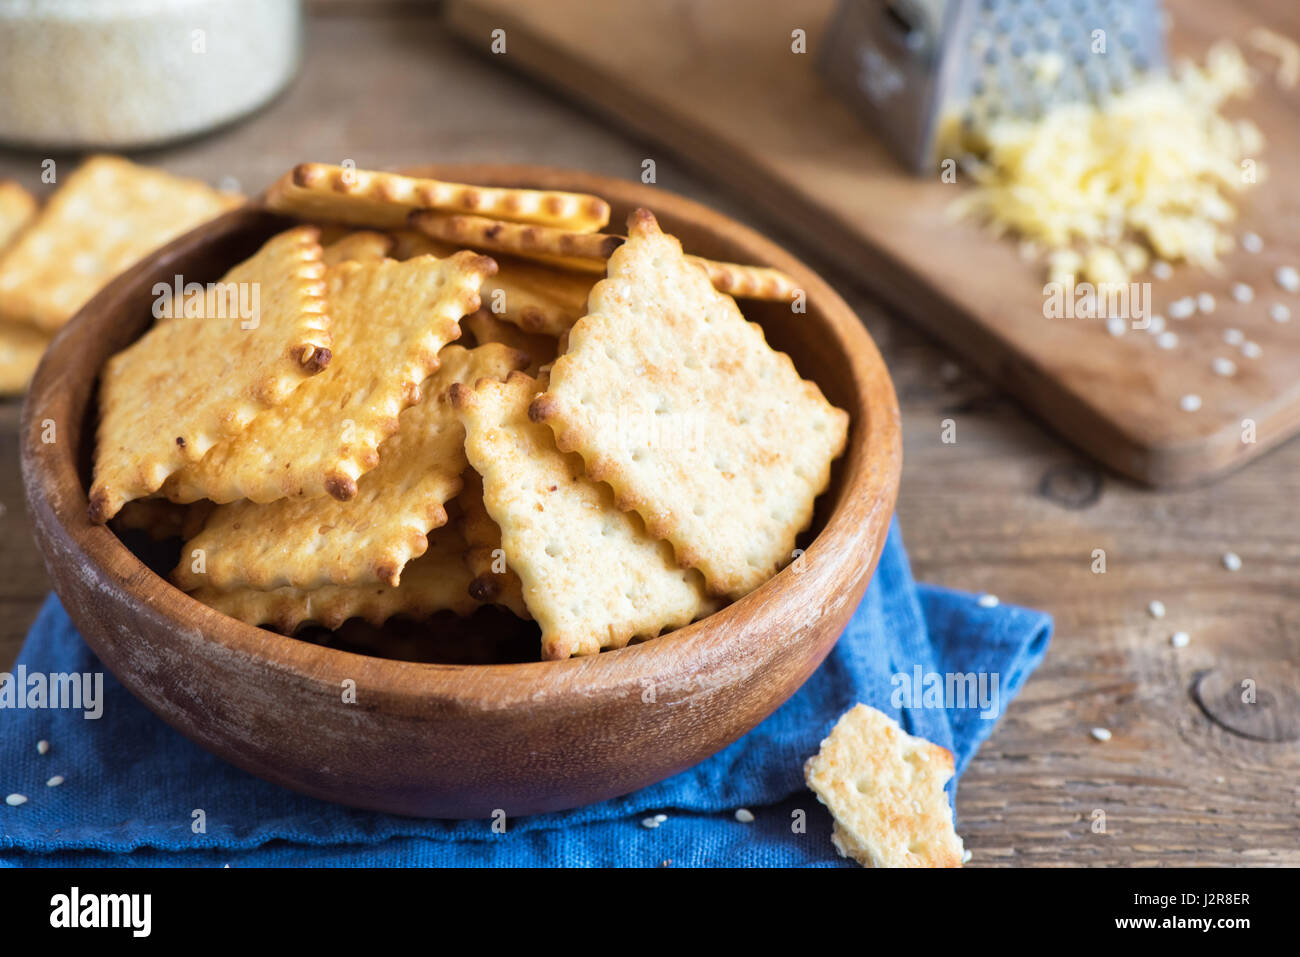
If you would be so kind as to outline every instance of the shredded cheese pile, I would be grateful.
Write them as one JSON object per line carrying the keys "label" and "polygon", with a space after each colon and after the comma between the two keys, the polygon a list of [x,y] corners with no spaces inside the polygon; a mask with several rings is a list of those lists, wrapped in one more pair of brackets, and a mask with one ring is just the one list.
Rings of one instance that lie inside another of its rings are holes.
{"label": "shredded cheese pile", "polygon": [[1053,279],[1069,275],[1099,283],[1124,282],[1147,266],[1151,253],[1167,262],[1183,260],[1211,269],[1234,242],[1224,227],[1236,216],[1232,197],[1264,173],[1255,160],[1264,143],[1259,130],[1247,120],[1230,120],[1219,113],[1226,99],[1247,94],[1252,86],[1246,64],[1235,46],[1221,42],[1210,49],[1204,68],[1182,63],[1174,76],[1146,80],[1110,98],[1104,105],[1060,104],[1038,120],[1001,119],[984,128],[978,141],[966,144],[977,156],[970,169],[977,185],[954,204],[954,215],[980,217],[998,234],[1015,233],[1029,253],[1046,250]]}

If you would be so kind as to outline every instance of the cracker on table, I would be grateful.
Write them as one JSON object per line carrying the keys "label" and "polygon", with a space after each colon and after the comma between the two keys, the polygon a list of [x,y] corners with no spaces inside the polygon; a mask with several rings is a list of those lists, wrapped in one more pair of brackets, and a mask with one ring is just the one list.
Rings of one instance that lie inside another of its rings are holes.
{"label": "cracker on table", "polygon": [[438,371],[422,386],[423,400],[401,412],[398,430],[379,447],[379,464],[359,479],[355,498],[345,502],[329,497],[283,499],[265,504],[243,501],[217,506],[202,532],[186,543],[171,579],[184,590],[291,587],[308,589],[329,585],[357,585],[376,582],[397,586],[407,563],[425,552],[428,532],[447,523],[445,505],[459,493],[465,468],[464,430],[446,398],[451,385],[504,376],[528,363],[527,357],[496,343],[470,350],[451,345],[442,351]]}
{"label": "cracker on table", "polygon": [[466,427],[466,457],[483,480],[485,508],[499,528],[507,565],[520,577],[525,605],[542,629],[542,657],[551,661],[623,646],[636,637],[651,637],[686,624],[712,609],[697,572],[676,566],[670,546],[647,535],[640,518],[617,509],[610,488],[585,476],[580,457],[558,452],[549,429],[528,419],[528,407],[540,384],[524,373],[512,373],[506,381],[480,381],[476,387],[453,386],[451,398]]}
{"label": "cracker on table", "polygon": [[567,269],[602,274],[605,270],[605,261],[625,241],[623,237],[601,233],[581,233],[545,226],[520,224],[473,215],[453,215],[420,208],[411,213],[407,221],[411,227],[437,240],[457,246],[522,257]]}
{"label": "cracker on table", "polygon": [[470,575],[465,562],[465,542],[458,523],[451,523],[430,531],[426,552],[408,564],[398,584],[328,585],[312,589],[282,587],[269,590],[242,588],[223,590],[207,587],[192,592],[192,597],[224,614],[251,625],[265,625],[287,635],[308,623],[336,630],[349,618],[361,618],[378,628],[395,615],[422,619],[444,610],[467,616],[480,606],[469,594]]}
{"label": "cracker on table", "polygon": [[0,321],[0,395],[19,395],[25,391],[51,337],[43,332],[27,325]]}
{"label": "cracker on table", "polygon": [[[484,283],[481,292],[482,305],[500,319],[513,323],[528,333],[560,337],[585,313],[588,295],[596,280],[592,275],[532,262],[498,253],[493,257],[498,263],[498,272]],[[455,244],[440,241],[413,230],[403,230],[396,233],[395,258],[404,259],[419,254],[448,255],[460,247]]]}
{"label": "cracker on table", "polygon": [[829,404],[815,383],[801,379],[789,357],[770,349],[759,326],[746,321],[731,297],[715,291],[703,269],[686,261],[677,239],[661,232],[651,212],[637,209],[629,219],[630,240],[609,261],[609,278],[594,286],[587,315],[571,329],[566,350],[552,366],[549,389],[531,404],[532,419],[552,426],[559,449],[581,454],[590,478],[611,484],[621,507],[635,510],[645,521],[652,537],[670,540],[682,565],[700,569],[712,593],[737,599],[762,584],[793,558],[796,535],[810,524],[815,498],[828,486],[831,461],[843,452],[849,416]]}
{"label": "cracker on table", "polygon": [[869,867],[961,867],[963,843],[955,832],[950,802],[943,788],[954,773],[953,756],[948,750],[906,733],[891,717],[860,703],[840,717],[830,735],[821,744],[819,752],[805,763],[805,777],[808,785],[836,819],[832,840],[841,854]]}
{"label": "cracker on table", "polygon": [[541,368],[550,364],[556,358],[559,344],[556,337],[527,333],[514,324],[500,320],[487,310],[482,308],[463,319],[462,325],[474,338],[475,343],[479,345],[495,342],[528,354],[532,361],[525,371],[535,376]]}
{"label": "cracker on table", "polygon": [[0,180],[0,251],[3,251],[34,218],[38,209],[38,203],[34,196],[19,184],[9,180]]}
{"label": "cracker on table", "polygon": [[293,169],[272,186],[264,200],[270,209],[295,215],[376,228],[397,228],[405,225],[407,214],[416,209],[430,209],[453,213],[471,213],[519,223],[532,223],[580,232],[596,231],[608,222],[610,210],[608,202],[588,194],[469,185],[317,163],[303,163]]}
{"label": "cracker on table", "polygon": [[470,573],[469,594],[480,603],[503,606],[522,619],[531,618],[523,599],[522,583],[506,562],[502,548],[500,529],[487,511],[484,503],[482,478],[470,467],[463,475],[464,486],[456,501],[461,507],[461,523],[467,546],[465,561]]}
{"label": "cracker on table", "polygon": [[241,203],[243,198],[220,192],[201,182],[136,165],[116,156],[93,156],[72,172],[10,248],[0,258],[0,317],[53,331],[62,325],[113,278],[167,242]]}
{"label": "cracker on table", "polygon": [[459,319],[478,307],[478,284],[496,267],[490,258],[466,251],[441,260],[426,256],[406,261],[346,262],[327,270],[328,298],[335,355],[328,370],[303,385],[281,405],[258,416],[242,433],[214,447],[203,459],[175,473],[162,488],[167,497],[180,503],[205,498],[224,504],[244,498],[261,504],[285,498],[311,498],[326,494],[345,502],[357,494],[357,478],[378,464],[380,444],[398,428],[400,411],[420,400],[420,384],[437,368],[439,349],[460,335]]}
{"label": "cracker on table", "polygon": [[[200,315],[159,322],[131,346],[110,359],[103,370],[100,391],[100,414],[90,499],[90,520],[103,524],[127,501],[157,492],[169,475],[202,458],[215,444],[236,434],[267,409],[283,404],[299,386],[326,368],[331,358],[324,263],[316,229],[298,226],[271,238],[254,256],[233,268],[205,294]],[[241,318],[241,309],[231,307],[236,289],[257,289],[259,306],[256,316]]]}
{"label": "cracker on table", "polygon": [[324,245],[323,260],[327,266],[334,266],[346,261],[365,262],[380,262],[388,256],[395,243],[394,237],[384,232],[362,230],[349,232]]}

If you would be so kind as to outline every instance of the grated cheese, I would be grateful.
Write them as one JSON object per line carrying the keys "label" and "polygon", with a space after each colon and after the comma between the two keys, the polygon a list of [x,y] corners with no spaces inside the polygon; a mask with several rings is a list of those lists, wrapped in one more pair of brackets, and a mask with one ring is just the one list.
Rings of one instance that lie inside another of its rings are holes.
{"label": "grated cheese", "polygon": [[1047,251],[1050,276],[1056,282],[1066,273],[1096,283],[1125,282],[1146,267],[1153,253],[1160,263],[1186,261],[1203,268],[1215,267],[1219,255],[1233,247],[1234,240],[1224,227],[1236,216],[1232,197],[1247,186],[1241,163],[1258,155],[1264,140],[1250,121],[1227,119],[1219,111],[1227,99],[1247,94],[1252,86],[1244,59],[1232,43],[1218,43],[1209,50],[1204,68],[1184,62],[1173,76],[1145,80],[1110,98],[1103,106],[1075,102],[1054,107],[1040,119],[1007,118],[994,121],[963,145],[980,159],[970,167],[976,186],[954,202],[953,214],[983,219],[996,235],[1012,234]]}

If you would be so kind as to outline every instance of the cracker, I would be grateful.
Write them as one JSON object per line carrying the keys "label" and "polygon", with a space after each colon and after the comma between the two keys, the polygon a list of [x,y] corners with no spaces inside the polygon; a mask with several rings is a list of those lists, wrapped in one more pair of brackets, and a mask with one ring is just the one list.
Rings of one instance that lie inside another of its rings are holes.
{"label": "cracker", "polygon": [[472,335],[476,344],[480,345],[496,342],[527,354],[532,360],[526,371],[535,376],[543,366],[549,365],[557,357],[558,341],[555,337],[527,333],[511,323],[502,321],[485,309],[481,309],[465,317],[462,324]]}
{"label": "cracker", "polygon": [[476,600],[482,603],[503,606],[522,619],[531,618],[523,599],[522,582],[506,563],[501,545],[501,531],[487,511],[483,497],[483,486],[481,477],[471,467],[463,474],[464,486],[457,500],[462,510],[462,526],[467,546],[465,561],[470,574],[469,593]]}
{"label": "cracker", "polygon": [[16,182],[0,179],[0,251],[8,246],[35,216],[38,208],[38,203],[34,196]]}
{"label": "cracker", "polygon": [[50,336],[27,325],[0,321],[0,395],[18,395],[24,392],[50,340]]}
{"label": "cracker", "polygon": [[395,615],[422,619],[444,610],[467,616],[480,605],[469,594],[470,575],[464,559],[465,541],[457,524],[452,523],[429,532],[427,550],[407,566],[399,585],[375,584],[344,586],[330,585],[308,590],[286,587],[266,591],[247,588],[224,590],[203,587],[191,596],[225,615],[252,625],[265,625],[288,635],[309,622],[334,630],[351,618],[361,618],[378,628]]}
{"label": "cracker", "polygon": [[608,223],[610,208],[604,200],[588,194],[468,185],[316,163],[303,163],[293,169],[273,185],[264,200],[269,208],[295,215],[376,228],[397,228],[405,225],[407,214],[416,209],[432,209],[452,213],[472,213],[513,222],[537,224],[579,232],[593,232]]}
{"label": "cracker", "polygon": [[715,290],[702,270],[686,261],[677,239],[662,233],[651,213],[638,209],[629,219],[630,240],[609,261],[609,278],[594,286],[587,315],[571,329],[567,348],[551,369],[549,390],[533,402],[529,414],[553,428],[559,449],[581,454],[590,478],[613,486],[621,507],[636,510],[645,521],[652,537],[670,540],[682,565],[699,568],[713,594],[737,598],[759,586],[792,559],[797,534],[811,523],[814,500],[828,485],[831,461],[843,451],[849,416],[829,404],[815,384],[800,378],[790,358],[769,348],[760,327],[745,320],[732,298]]}
{"label": "cracker", "polygon": [[285,403],[262,414],[237,436],[216,446],[200,461],[174,474],[162,489],[170,500],[183,502],[206,498],[224,504],[243,498],[262,504],[284,498],[311,498],[326,494],[345,502],[357,494],[357,478],[377,465],[379,445],[398,428],[400,411],[420,400],[420,385],[438,366],[438,350],[460,336],[459,319],[478,307],[478,286],[495,266],[491,259],[467,251],[440,261],[428,256],[406,261],[346,262],[327,270],[328,296],[335,356],[328,369],[296,391]]}
{"label": "cracker", "polygon": [[176,504],[160,498],[144,498],[127,502],[112,520],[111,525],[116,532],[132,530],[143,531],[151,538],[159,541],[174,538],[191,538],[200,531],[214,507],[213,503],[204,501],[186,505]]}
{"label": "cracker", "polygon": [[[526,332],[557,337],[563,334],[585,313],[588,296],[596,278],[590,275],[528,262],[517,258],[498,254],[494,257],[499,265],[497,274],[484,282],[481,292],[482,304],[497,317],[517,325]],[[397,232],[393,255],[400,260],[418,254],[448,255],[458,247],[411,230]]]}
{"label": "cracker", "polygon": [[394,237],[385,233],[373,231],[355,231],[342,236],[325,245],[323,258],[326,266],[334,266],[346,261],[367,262],[380,262],[388,256],[395,243]]}
{"label": "cracker", "polygon": [[136,165],[116,156],[92,156],[73,172],[0,259],[0,318],[29,323],[52,332],[66,322],[111,279],[171,240],[239,204],[242,198],[219,192],[203,183]]}
{"label": "cracker", "polygon": [[711,260],[696,256],[685,256],[688,261],[700,266],[704,269],[715,289],[737,298],[791,302],[799,290],[793,280],[783,272],[773,268],[744,265]]}
{"label": "cracker", "polygon": [[961,867],[964,846],[954,829],[951,806],[943,788],[954,773],[953,755],[945,749],[905,732],[891,717],[860,703],[841,717],[816,754],[805,763],[805,779],[820,801],[829,808],[836,821],[832,839],[840,853],[868,867]]}
{"label": "cracker", "polygon": [[653,637],[665,630],[683,626],[711,609],[697,572],[677,567],[669,544],[650,538],[638,516],[617,509],[611,489],[584,476],[581,458],[559,453],[549,430],[530,421],[527,412],[540,383],[523,373],[512,373],[506,382],[482,381],[475,388],[453,387],[452,400],[466,427],[466,458],[483,479],[485,508],[500,529],[506,562],[521,580],[526,607],[542,628],[542,657],[551,661],[621,647],[636,637]]}
{"label": "cracker", "polygon": [[435,239],[458,246],[523,257],[568,269],[600,274],[605,272],[605,261],[625,241],[622,237],[601,233],[580,233],[544,226],[526,225],[470,215],[450,215],[429,210],[415,210],[407,220],[412,227]]}
{"label": "cracker", "polygon": [[202,532],[186,543],[173,579],[183,590],[292,587],[308,589],[329,585],[355,585],[377,582],[398,586],[404,565],[426,551],[428,532],[447,523],[445,505],[460,492],[465,463],[464,432],[445,395],[452,384],[505,375],[527,363],[526,356],[496,344],[469,350],[453,345],[441,351],[439,370],[423,385],[423,400],[401,412],[399,430],[379,447],[379,464],[359,479],[356,498],[345,503],[329,497],[283,499],[266,504],[243,501],[217,506]]}
{"label": "cracker", "polygon": [[[295,389],[327,366],[331,356],[325,298],[325,270],[315,228],[299,227],[274,236],[253,257],[235,267],[205,296],[200,318],[183,317],[157,324],[134,344],[108,361],[102,374],[94,479],[90,492],[90,519],[101,524],[116,514],[124,502],[157,491],[170,474],[203,457],[218,441],[242,431],[258,414],[287,400]],[[226,294],[231,289],[257,289],[260,308],[253,320],[242,320]]]}

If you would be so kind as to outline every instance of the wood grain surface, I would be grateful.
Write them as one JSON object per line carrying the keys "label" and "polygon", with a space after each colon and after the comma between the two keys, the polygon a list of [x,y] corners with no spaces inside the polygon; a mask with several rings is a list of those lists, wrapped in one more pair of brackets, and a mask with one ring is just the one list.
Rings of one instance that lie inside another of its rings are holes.
{"label": "wood grain surface", "polygon": [[[1207,717],[1191,693],[1198,673],[1300,660],[1300,443],[1289,442],[1214,486],[1155,493],[1103,473],[999,395],[998,384],[958,367],[950,355],[877,304],[854,275],[837,268],[655,147],[630,139],[467,51],[443,32],[434,16],[339,4],[340,13],[310,20],[304,73],[286,95],[256,117],[219,135],[140,158],[212,182],[233,175],[255,190],[304,158],[388,165],[484,159],[578,166],[617,176],[638,177],[643,158],[657,158],[659,183],[749,221],[818,267],[863,317],[891,369],[904,415],[904,468],[898,512],[917,578],[1044,609],[1056,617],[1056,633],[1047,657],[960,781],[957,826],[974,854],[971,866],[1300,865],[1300,754],[1295,743],[1265,743],[1234,734]],[[0,403],[0,669],[10,666],[47,587],[25,516],[16,455],[17,405]],[[39,187],[39,155],[0,152],[0,174]],[[1227,549],[1243,557],[1242,570],[1229,574],[1220,562]],[[1107,573],[1091,573],[1092,549],[1107,549]],[[1156,622],[1145,611],[1152,598],[1165,602],[1169,615]],[[1168,638],[1175,629],[1190,633],[1189,647],[1175,651]],[[1105,745],[1088,736],[1097,725],[1115,732]],[[956,443],[941,442],[945,419],[956,424]],[[1091,829],[1098,809],[1106,814],[1105,834]]]}
{"label": "wood grain surface", "polygon": [[[1284,171],[1300,161],[1296,122],[1300,91],[1285,91],[1266,78],[1242,110],[1260,125],[1269,144],[1262,159],[1275,173],[1245,194],[1237,231],[1254,230],[1265,238],[1265,253],[1225,256],[1222,275],[1181,268],[1170,281],[1153,283],[1154,312],[1186,295],[1209,290],[1220,303],[1214,314],[1172,324],[1181,341],[1172,351],[1157,347],[1155,335],[1131,333],[1117,340],[1107,334],[1104,320],[1044,318],[1045,265],[1023,261],[1013,241],[992,241],[977,222],[954,223],[948,209],[964,185],[909,175],[874,135],[825,86],[814,63],[835,0],[672,0],[595,4],[580,0],[451,0],[448,19],[473,49],[504,65],[535,75],[621,126],[649,136],[801,236],[832,261],[858,274],[873,291],[961,353],[1070,441],[1121,473],[1160,485],[1183,485],[1236,467],[1300,430],[1300,326],[1273,323],[1267,304],[1278,298],[1300,315],[1300,297],[1279,290],[1272,278],[1276,266],[1300,263],[1300,198]],[[1296,11],[1264,0],[1230,4],[1174,0],[1172,50],[1201,60],[1210,41],[1227,37],[1238,42],[1264,71],[1276,61],[1249,52],[1246,36],[1259,23],[1296,36]],[[1261,357],[1242,361],[1231,379],[1213,374],[1210,361],[1226,351],[1221,334],[1234,326],[1262,347]],[[1227,294],[1233,280],[1245,281],[1261,292],[1254,304],[1238,305]],[[506,54],[488,53],[493,29],[506,31]],[[1198,395],[1204,403],[1194,415],[1179,408],[1183,395]],[[807,54],[791,52],[794,30],[807,32]],[[1242,442],[1242,420],[1255,422],[1256,442]]]}

